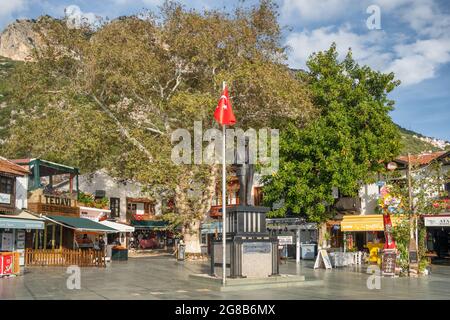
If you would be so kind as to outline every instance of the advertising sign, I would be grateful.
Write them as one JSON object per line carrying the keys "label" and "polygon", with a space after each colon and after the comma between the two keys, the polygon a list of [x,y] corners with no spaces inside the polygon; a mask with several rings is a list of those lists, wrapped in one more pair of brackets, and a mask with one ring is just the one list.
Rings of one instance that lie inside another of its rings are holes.
{"label": "advertising sign", "polygon": [[12,236],[14,236],[12,232],[8,233],[4,232],[2,235],[1,250],[4,251],[13,251],[14,237]]}
{"label": "advertising sign", "polygon": [[0,193],[0,203],[5,204],[10,204],[11,202],[11,196],[10,194]]}
{"label": "advertising sign", "polygon": [[395,275],[396,261],[396,254],[395,250],[384,250],[382,258],[382,274],[385,275]]}
{"label": "advertising sign", "polygon": [[110,214],[111,211],[107,209],[100,209],[88,207],[80,207],[80,217],[92,220],[96,222],[103,221],[107,219]]}
{"label": "advertising sign", "polygon": [[293,237],[291,236],[278,236],[279,245],[289,245],[293,244]]}
{"label": "advertising sign", "polygon": [[384,249],[394,249],[397,247],[396,246],[392,233],[392,224],[391,219],[389,213],[383,215],[384,226],[385,232],[385,242]]}
{"label": "advertising sign", "polygon": [[7,275],[12,274],[13,268],[13,256],[12,254],[10,255],[4,255],[0,256],[0,274],[3,275]]}

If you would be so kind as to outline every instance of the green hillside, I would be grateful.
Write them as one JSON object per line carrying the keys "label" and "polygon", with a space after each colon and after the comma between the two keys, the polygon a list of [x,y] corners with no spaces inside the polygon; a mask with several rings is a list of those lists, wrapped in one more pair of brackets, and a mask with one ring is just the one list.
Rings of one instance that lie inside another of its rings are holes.
{"label": "green hillside", "polygon": [[406,153],[417,154],[422,152],[426,152],[430,151],[433,152],[437,151],[441,151],[443,149],[438,148],[427,142],[421,140],[413,136],[415,135],[419,137],[426,137],[419,133],[398,126],[401,133],[402,141],[402,150],[401,154],[408,154]]}
{"label": "green hillside", "polygon": [[8,92],[7,87],[7,83],[5,80],[9,75],[13,69],[18,62],[15,62],[11,60],[0,56],[0,143],[5,134],[5,126],[9,123],[10,117],[10,109],[3,103]]}

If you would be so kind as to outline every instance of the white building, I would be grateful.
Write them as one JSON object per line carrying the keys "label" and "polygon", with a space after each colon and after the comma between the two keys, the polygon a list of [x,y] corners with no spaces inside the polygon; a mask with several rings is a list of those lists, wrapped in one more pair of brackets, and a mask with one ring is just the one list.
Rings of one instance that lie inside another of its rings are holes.
{"label": "white building", "polygon": [[79,176],[79,191],[91,193],[100,198],[106,197],[109,201],[111,213],[111,218],[116,218],[118,221],[125,222],[130,220],[130,215],[136,215],[149,217],[153,216],[157,216],[161,214],[161,199],[153,201],[147,197],[149,196],[142,192],[143,186],[137,182],[123,181],[112,177],[104,170],[100,170],[91,174],[87,174]]}

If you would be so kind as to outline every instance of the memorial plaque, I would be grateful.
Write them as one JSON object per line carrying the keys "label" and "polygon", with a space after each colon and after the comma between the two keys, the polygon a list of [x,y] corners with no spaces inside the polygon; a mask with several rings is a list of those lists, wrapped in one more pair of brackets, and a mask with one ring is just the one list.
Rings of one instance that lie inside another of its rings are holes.
{"label": "memorial plaque", "polygon": [[271,243],[265,242],[249,242],[243,244],[243,253],[245,254],[262,253],[266,253],[266,254],[271,252]]}

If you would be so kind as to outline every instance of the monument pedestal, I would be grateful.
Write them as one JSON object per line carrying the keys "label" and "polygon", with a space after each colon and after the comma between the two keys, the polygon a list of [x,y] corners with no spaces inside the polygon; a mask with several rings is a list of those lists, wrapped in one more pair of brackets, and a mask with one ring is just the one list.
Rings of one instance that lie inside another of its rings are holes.
{"label": "monument pedestal", "polygon": [[[230,269],[229,276],[232,278],[262,278],[277,275],[279,274],[278,255],[278,239],[270,236],[266,228],[266,213],[270,208],[251,206],[235,206],[227,209],[227,213],[226,234],[227,234],[226,263]],[[212,242],[211,269],[211,275],[216,275],[222,265],[222,238]]]}

